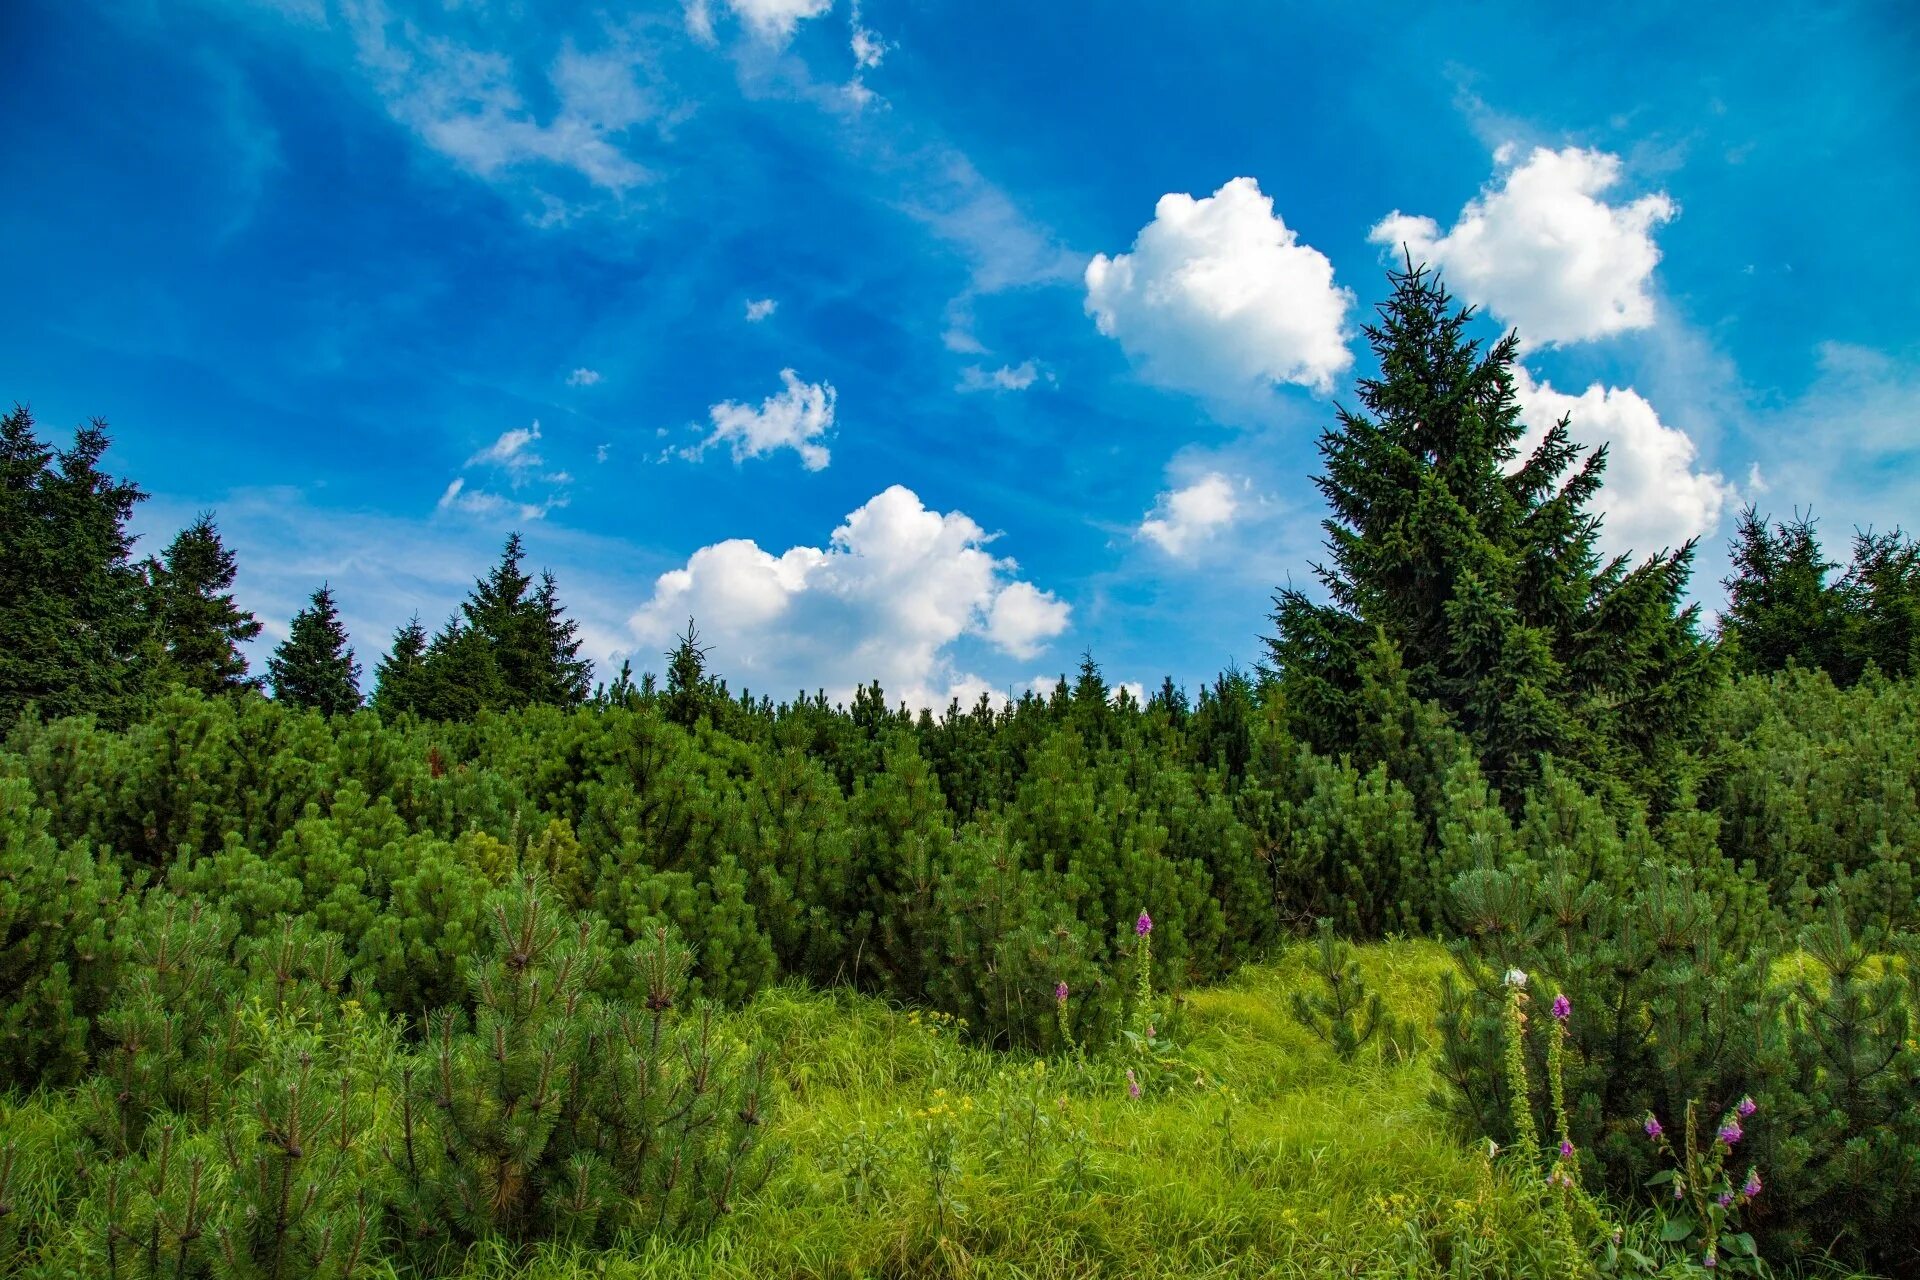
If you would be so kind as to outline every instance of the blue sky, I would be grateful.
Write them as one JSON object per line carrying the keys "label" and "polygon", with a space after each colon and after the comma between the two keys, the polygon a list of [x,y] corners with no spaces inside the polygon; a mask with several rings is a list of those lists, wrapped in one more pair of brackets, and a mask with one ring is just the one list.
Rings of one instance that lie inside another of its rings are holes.
{"label": "blue sky", "polygon": [[1,83],[0,397],[28,401],[49,433],[98,414],[114,426],[113,465],[152,492],[138,520],[150,550],[206,509],[241,556],[240,596],[275,636],[322,578],[332,581],[367,669],[412,611],[437,624],[518,527],[536,566],[551,566],[596,658],[649,668],[691,612],[732,683],[777,696],[879,676],[893,695],[936,702],[1052,677],[1090,648],[1112,680],[1193,683],[1260,654],[1270,593],[1318,556],[1315,436],[1369,362],[1357,329],[1383,292],[1382,255],[1408,243],[1483,309],[1485,334],[1520,327],[1530,421],[1572,412],[1576,436],[1612,442],[1608,544],[1641,552],[1700,536],[1699,598],[1716,603],[1732,514],[1749,499],[1778,514],[1810,505],[1837,547],[1854,525],[1920,524],[1920,246],[1920,12],[1904,5],[1623,7],[1592,23],[1544,6],[1059,5],[729,0],[632,8],[471,0],[186,0],[105,5],[17,0],[0,7],[10,71]]}

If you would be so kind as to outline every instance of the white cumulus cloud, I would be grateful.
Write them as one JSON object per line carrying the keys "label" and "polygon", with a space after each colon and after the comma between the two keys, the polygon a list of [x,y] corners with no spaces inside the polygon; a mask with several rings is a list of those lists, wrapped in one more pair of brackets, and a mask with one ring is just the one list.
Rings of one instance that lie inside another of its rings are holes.
{"label": "white cumulus cloud", "polygon": [[1010,656],[1029,659],[1068,627],[1070,607],[1016,575],[1017,565],[988,551],[989,534],[964,513],[930,511],[915,493],[895,484],[850,513],[822,548],[795,546],[775,556],[748,539],[732,539],[697,549],[684,566],[660,575],[649,598],[630,619],[636,642],[665,650],[691,615],[712,651],[712,663],[737,691],[742,685],[777,698],[820,687],[843,700],[859,685],[878,678],[892,700],[943,708],[954,693],[969,702],[987,683],[958,667],[952,647],[964,637],[974,637]]}
{"label": "white cumulus cloud", "polygon": [[763,400],[757,408],[728,400],[711,406],[709,414],[714,430],[696,447],[684,452],[694,458],[716,445],[728,442],[735,462],[765,455],[781,448],[793,448],[808,471],[822,470],[830,463],[830,451],[818,441],[834,423],[837,394],[831,383],[804,383],[791,368],[780,371],[785,389]]}
{"label": "white cumulus cloud", "polygon": [[1433,218],[1394,212],[1371,229],[1370,238],[1397,256],[1404,244],[1413,257],[1441,267],[1452,290],[1517,328],[1523,342],[1535,346],[1583,341],[1652,325],[1655,307],[1649,285],[1661,256],[1653,232],[1678,212],[1672,199],[1657,192],[1623,204],[1610,204],[1600,197],[1621,180],[1620,157],[1595,150],[1535,148],[1522,163],[1514,164],[1515,149],[1508,145],[1496,153],[1497,179],[1464,207],[1452,228],[1443,234]]}
{"label": "white cumulus cloud", "polygon": [[1069,616],[1069,607],[1050,593],[1039,589],[1024,581],[1015,581],[995,595],[988,617],[985,633],[994,644],[1012,656],[1024,660],[1038,655],[1050,640],[1065,630]]}
{"label": "white cumulus cloud", "polygon": [[1162,385],[1230,399],[1278,384],[1293,383],[1324,392],[1351,363],[1346,320],[1354,295],[1334,282],[1332,265],[1325,255],[1298,240],[1253,178],[1239,177],[1200,200],[1179,192],[1164,195],[1128,253],[1095,256],[1085,268],[1086,310],[1103,334],[1116,339],[1149,379]]}
{"label": "white cumulus cloud", "polygon": [[745,319],[750,323],[758,323],[770,317],[777,308],[778,302],[771,298],[748,300],[745,309]]}
{"label": "white cumulus cloud", "polygon": [[1553,424],[1567,416],[1572,439],[1590,449],[1608,445],[1608,466],[1594,507],[1605,515],[1599,542],[1604,554],[1630,553],[1639,558],[1713,532],[1725,511],[1740,500],[1737,490],[1718,472],[1701,469],[1695,443],[1683,430],[1663,423],[1651,404],[1631,388],[1605,387],[1596,382],[1578,395],[1568,395],[1543,382],[1536,382],[1527,368],[1515,366],[1515,383],[1527,434],[1519,443],[1519,467]]}
{"label": "white cumulus cloud", "polygon": [[597,371],[590,368],[582,367],[573,370],[568,376],[566,380],[567,385],[575,387],[584,387],[596,385],[602,380],[602,375]]}
{"label": "white cumulus cloud", "polygon": [[1153,542],[1169,555],[1180,559],[1196,551],[1200,545],[1231,524],[1240,508],[1233,481],[1219,472],[1208,472],[1183,487],[1160,494],[1155,506],[1138,528],[1137,535]]}

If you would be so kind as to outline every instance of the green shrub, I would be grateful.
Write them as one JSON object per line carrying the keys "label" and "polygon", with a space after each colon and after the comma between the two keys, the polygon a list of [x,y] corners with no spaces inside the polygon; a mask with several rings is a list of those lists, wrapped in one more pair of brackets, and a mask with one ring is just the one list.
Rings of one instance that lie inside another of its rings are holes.
{"label": "green shrub", "polygon": [[769,1158],[759,1141],[766,1085],[766,1058],[719,1042],[710,1005],[685,1012],[680,1005],[694,957],[665,926],[630,953],[639,999],[607,1001],[596,993],[612,960],[602,924],[574,919],[530,876],[492,898],[489,947],[469,968],[473,1015],[444,1010],[430,1022],[425,1044],[405,1068],[400,1170],[410,1189],[403,1210],[408,1238],[431,1241],[444,1225],[460,1238],[601,1240],[620,1230],[685,1232],[724,1215],[765,1180]]}

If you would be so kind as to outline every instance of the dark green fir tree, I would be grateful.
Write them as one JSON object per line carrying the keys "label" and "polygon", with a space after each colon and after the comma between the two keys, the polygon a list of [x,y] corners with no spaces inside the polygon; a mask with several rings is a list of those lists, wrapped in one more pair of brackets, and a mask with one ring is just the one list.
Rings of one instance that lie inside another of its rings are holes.
{"label": "dark green fir tree", "polygon": [[105,474],[99,464],[110,442],[105,423],[97,419],[77,431],[71,448],[56,450],[36,438],[31,411],[19,405],[0,419],[0,726],[10,725],[30,703],[46,718],[92,712],[118,724],[136,711],[148,672],[139,659],[147,636],[141,601],[142,575],[130,559],[134,537],[126,528],[134,507],[147,496],[134,484]]}
{"label": "dark green fir tree", "polygon": [[1719,626],[1721,645],[1739,671],[1767,673],[1795,666],[1825,672],[1845,684],[1851,620],[1845,596],[1827,581],[1830,571],[1839,567],[1826,559],[1817,539],[1813,517],[1796,512],[1793,519],[1769,525],[1751,504],[1741,512],[1730,549],[1733,572],[1723,583],[1729,598]]}
{"label": "dark green fir tree", "polygon": [[592,687],[592,662],[579,656],[578,623],[567,617],[559,600],[555,579],[550,572],[543,571],[533,600],[538,609],[545,639],[543,670],[536,701],[569,708],[579,706],[587,699]]}
{"label": "dark green fir tree", "polygon": [[485,632],[454,615],[426,648],[414,711],[433,720],[470,720],[482,710],[508,706],[508,694],[496,656],[496,650]]}
{"label": "dark green fir tree", "polygon": [[1358,383],[1359,410],[1342,409],[1320,445],[1326,471],[1317,481],[1333,512],[1324,523],[1331,561],[1315,569],[1328,597],[1323,603],[1292,587],[1277,595],[1270,655],[1296,732],[1322,752],[1352,751],[1359,735],[1363,673],[1379,636],[1398,653],[1413,697],[1438,703],[1473,741],[1492,780],[1512,799],[1538,778],[1547,756],[1563,758],[1587,778],[1624,777],[1638,790],[1658,790],[1712,683],[1712,654],[1696,635],[1696,610],[1680,607],[1692,560],[1692,543],[1631,564],[1625,555],[1603,562],[1595,546],[1601,520],[1587,510],[1601,489],[1607,449],[1582,455],[1563,418],[1524,459],[1517,448],[1525,432],[1513,374],[1519,339],[1510,333],[1485,352],[1467,334],[1473,309],[1457,307],[1434,274],[1411,264],[1390,274],[1393,292],[1365,333],[1379,363],[1379,376]]}
{"label": "dark green fir tree", "polygon": [[705,676],[708,648],[700,644],[693,618],[689,617],[686,631],[678,637],[676,648],[665,655],[667,659],[665,713],[668,720],[690,728],[698,721],[706,706],[710,690]]}
{"label": "dark green fir tree", "polygon": [[203,514],[178,534],[160,558],[149,560],[146,567],[149,617],[161,656],[159,679],[214,695],[255,688],[239,645],[255,639],[263,628],[251,612],[238,608],[231,590],[236,573],[235,555],[224,546],[211,514]]}
{"label": "dark green fir tree", "polygon": [[479,579],[461,608],[468,628],[486,640],[494,655],[506,704],[516,706],[541,701],[548,661],[548,639],[545,612],[531,593],[533,579],[522,567],[524,548],[518,532],[509,535],[500,559],[486,577]]}
{"label": "dark green fir tree", "polygon": [[1885,676],[1903,680],[1920,672],[1920,544],[1896,529],[1890,533],[1856,532],[1852,563],[1839,587],[1856,619],[1853,634],[1855,663],[1863,670],[1869,661]]}
{"label": "dark green fir tree", "polygon": [[375,667],[375,690],[370,704],[377,713],[388,719],[404,713],[423,714],[427,657],[429,639],[417,613],[395,633],[391,650]]}
{"label": "dark green fir tree", "polygon": [[329,587],[325,584],[312,595],[310,606],[299,611],[292,620],[288,638],[274,652],[267,666],[275,700],[291,705],[315,709],[329,715],[352,712],[362,705],[358,685],[360,672]]}

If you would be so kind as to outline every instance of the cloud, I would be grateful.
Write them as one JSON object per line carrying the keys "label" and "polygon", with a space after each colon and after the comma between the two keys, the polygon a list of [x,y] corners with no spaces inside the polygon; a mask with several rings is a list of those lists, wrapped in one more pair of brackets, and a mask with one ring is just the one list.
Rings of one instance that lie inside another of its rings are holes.
{"label": "cloud", "polygon": [[541,438],[540,423],[536,419],[529,428],[511,429],[504,432],[490,445],[470,457],[464,465],[469,468],[478,465],[492,465],[506,469],[517,477],[541,465],[543,460],[531,446]]}
{"label": "cloud", "polygon": [[[990,293],[1021,286],[1065,281],[1075,276],[1085,258],[1062,247],[1047,231],[1030,221],[1007,194],[985,178],[964,154],[946,145],[934,145],[914,153],[904,162],[882,166],[884,177],[896,177],[892,170],[906,169],[896,176],[910,185],[903,209],[956,247],[970,263],[972,293]],[[962,309],[969,303],[970,293],[957,301]]]}
{"label": "cloud", "polygon": [[[1041,376],[1037,362],[1028,359],[1017,366],[1003,366],[990,372],[976,365],[964,368],[955,389],[963,393],[986,391],[998,392],[1027,390],[1032,387]],[[1046,377],[1051,381],[1052,375]]]}
{"label": "cloud", "polygon": [[756,300],[750,300],[746,303],[745,312],[745,319],[750,323],[758,323],[770,317],[777,310],[778,302],[770,297]]}
{"label": "cloud", "polygon": [[568,41],[546,70],[548,110],[538,112],[521,91],[514,62],[507,54],[478,48],[424,31],[411,20],[396,19],[381,0],[349,0],[344,9],[359,59],[394,119],[414,132],[423,142],[476,176],[493,180],[524,168],[548,167],[575,173],[594,187],[619,195],[651,179],[651,171],[628,154],[624,144],[628,130],[662,115],[652,93],[636,79],[646,60],[622,44],[587,53]]}
{"label": "cloud", "polygon": [[[503,473],[517,496],[509,497],[470,485],[466,474],[454,477],[434,507],[437,514],[455,513],[492,522],[541,520],[553,510],[567,506],[572,475],[564,470],[541,474],[546,461],[535,446],[542,438],[541,425],[537,419],[529,427],[508,429],[462,464],[462,473],[487,467],[497,476]],[[535,500],[519,495],[530,487],[545,488],[545,496]]]}
{"label": "cloud", "polygon": [[1085,308],[1102,334],[1116,339],[1148,379],[1160,385],[1237,400],[1276,384],[1293,383],[1324,392],[1351,363],[1346,324],[1353,293],[1334,284],[1332,264],[1320,251],[1298,242],[1253,178],[1231,179],[1208,198],[1169,192],[1157,202],[1154,220],[1140,231],[1129,253],[1096,256],[1085,266]]}
{"label": "cloud", "polygon": [[434,508],[437,514],[458,513],[489,520],[516,519],[530,522],[544,519],[552,510],[567,506],[568,496],[562,492],[552,493],[541,503],[527,503],[482,490],[468,488],[464,477],[456,477],[449,484]]}
{"label": "cloud", "polygon": [[1070,615],[1070,608],[1050,593],[1038,589],[1022,580],[1010,584],[995,596],[988,618],[985,634],[994,644],[1013,657],[1024,660],[1037,656],[1050,640],[1065,631]]}
{"label": "cloud", "polygon": [[808,471],[823,470],[830,462],[830,450],[816,442],[834,423],[837,394],[831,383],[803,383],[791,368],[781,370],[784,390],[763,400],[758,408],[728,400],[710,407],[709,413],[714,429],[698,446],[682,452],[684,456],[699,458],[708,449],[723,442],[729,443],[734,461],[763,456],[781,448],[793,448]]}
{"label": "cloud", "polygon": [[1594,504],[1605,516],[1599,540],[1603,553],[1644,556],[1714,532],[1726,510],[1739,501],[1738,491],[1719,472],[1700,469],[1696,445],[1685,432],[1662,422],[1651,404],[1633,390],[1592,384],[1578,396],[1558,392],[1545,382],[1536,382],[1527,368],[1515,366],[1516,391],[1527,433],[1519,444],[1518,467],[1556,421],[1569,416],[1572,439],[1590,449],[1608,445],[1608,461],[1604,485]]}
{"label": "cloud", "polygon": [[685,28],[696,41],[702,45],[711,46],[717,42],[711,7],[709,0],[685,0],[683,15]]}
{"label": "cloud", "polygon": [[[831,9],[833,0],[725,0],[725,6],[755,38],[769,45],[781,47],[791,40],[801,22],[823,15]],[[712,8],[708,0],[690,0],[684,10],[687,29],[699,42],[712,45],[716,40]]]}
{"label": "cloud", "polygon": [[863,69],[872,69],[880,66],[890,46],[869,29],[857,24],[853,29],[850,44],[857,66]]}
{"label": "cloud", "polygon": [[852,1],[850,23],[850,49],[854,56],[856,67],[861,70],[878,69],[891,46],[874,31],[863,24],[859,0]]}
{"label": "cloud", "polygon": [[573,387],[586,387],[595,385],[602,381],[602,375],[597,371],[590,368],[582,367],[573,370],[566,379],[566,385]]}
{"label": "cloud", "polygon": [[1496,166],[1506,172],[1465,206],[1451,230],[1442,235],[1434,219],[1394,212],[1374,227],[1369,238],[1397,256],[1403,243],[1415,258],[1440,266],[1452,288],[1472,303],[1488,307],[1534,346],[1565,344],[1651,326],[1655,310],[1650,278],[1661,257],[1652,232],[1677,214],[1677,205],[1664,193],[1652,193],[1626,204],[1610,205],[1598,197],[1620,181],[1620,157],[1595,150],[1534,148],[1522,164],[1512,165],[1516,149],[1509,145],[1495,153]]}
{"label": "cloud", "polygon": [[971,637],[1019,659],[1036,655],[1069,625],[1070,607],[1015,575],[1017,565],[986,550],[991,536],[966,514],[929,510],[914,492],[895,484],[850,513],[822,549],[797,545],[775,556],[748,539],[732,539],[696,549],[684,567],[659,575],[651,596],[630,619],[638,643],[666,649],[691,614],[713,651],[712,662],[734,684],[777,696],[821,687],[842,700],[868,679],[879,679],[891,699],[940,708],[960,692],[969,701],[989,685],[980,677],[960,669],[953,651],[956,643]]}
{"label": "cloud", "polygon": [[1197,551],[1200,545],[1231,524],[1240,509],[1233,480],[1218,472],[1208,472],[1181,488],[1161,493],[1153,509],[1138,527],[1137,535],[1156,544],[1171,557],[1184,558]]}
{"label": "cloud", "polygon": [[1900,525],[1912,530],[1920,507],[1920,351],[1889,352],[1850,343],[1827,341],[1814,348],[1816,375],[1803,393],[1757,421],[1749,434],[1763,454],[1768,484],[1786,507],[1810,505],[1829,516],[1835,530]]}

